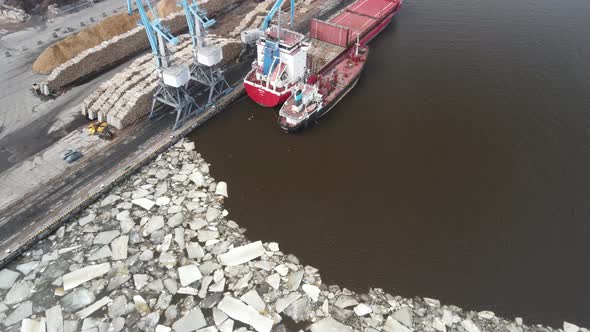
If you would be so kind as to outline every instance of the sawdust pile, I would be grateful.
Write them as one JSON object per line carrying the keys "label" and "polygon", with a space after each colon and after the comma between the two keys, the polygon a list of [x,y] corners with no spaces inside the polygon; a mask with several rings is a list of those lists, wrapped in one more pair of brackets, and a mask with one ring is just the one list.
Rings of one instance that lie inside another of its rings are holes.
{"label": "sawdust pile", "polygon": [[36,72],[46,74],[50,73],[53,69],[71,59],[83,51],[130,30],[135,27],[139,18],[137,14],[130,16],[125,13],[121,13],[108,17],[96,25],[84,29],[77,34],[69,36],[47,48],[35,61],[32,68]]}
{"label": "sawdust pile", "polygon": [[182,10],[182,8],[177,5],[178,0],[162,0],[158,2],[157,7],[157,11],[160,18],[163,18],[175,12]]}
{"label": "sawdust pile", "polygon": [[[32,69],[36,73],[49,74],[55,68],[73,58],[83,51],[96,46],[103,42],[111,39],[116,36],[127,32],[137,26],[137,23],[140,19],[138,13],[130,16],[126,13],[120,13],[108,17],[95,25],[82,30],[78,34],[72,35],[48,47],[36,60],[33,64]],[[176,5],[176,0],[162,0],[157,4],[158,15],[163,18],[176,11],[181,10]]]}

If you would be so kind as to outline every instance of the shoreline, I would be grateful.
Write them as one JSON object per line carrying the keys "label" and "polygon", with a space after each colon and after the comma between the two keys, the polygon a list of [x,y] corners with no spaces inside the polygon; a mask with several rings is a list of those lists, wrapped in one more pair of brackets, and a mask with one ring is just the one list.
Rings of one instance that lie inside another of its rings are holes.
{"label": "shoreline", "polygon": [[316,331],[470,331],[548,331],[585,332],[589,330],[567,323],[560,329],[525,325],[520,318],[508,322],[488,311],[469,311],[428,298],[406,298],[387,294],[377,287],[362,295],[343,288],[323,284],[318,269],[301,264],[296,256],[281,252],[278,243],[252,242],[244,235],[246,231],[228,217],[230,213],[222,207],[228,191],[226,182],[216,182],[209,173],[209,166],[195,149],[194,143],[182,140],[142,167],[45,239],[34,245],[0,271],[0,321],[6,331],[32,331],[44,325],[47,331],[63,330],[68,331],[119,331],[124,329],[150,331],[195,331],[297,331],[301,329]]}

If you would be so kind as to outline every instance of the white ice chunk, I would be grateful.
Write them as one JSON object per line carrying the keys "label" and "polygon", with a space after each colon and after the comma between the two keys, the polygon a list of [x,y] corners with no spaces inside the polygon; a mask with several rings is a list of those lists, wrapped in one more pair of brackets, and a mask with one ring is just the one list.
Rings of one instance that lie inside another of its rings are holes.
{"label": "white ice chunk", "polygon": [[174,323],[172,326],[175,332],[189,332],[194,331],[203,327],[207,324],[204,316],[200,308],[194,308],[186,315]]}
{"label": "white ice chunk", "polygon": [[276,273],[267,277],[265,280],[273,289],[278,290],[278,287],[279,289],[281,279],[279,274],[277,273]]}
{"label": "white ice chunk", "polygon": [[39,261],[33,261],[19,265],[15,268],[25,275],[27,275],[39,265]]}
{"label": "white ice chunk", "polygon": [[353,330],[352,328],[341,323],[337,321],[331,317],[327,317],[315,323],[310,326],[311,332],[352,332]]}
{"label": "white ice chunk", "polygon": [[411,330],[407,328],[407,327],[403,325],[395,319],[390,316],[389,316],[386,321],[384,325],[383,330],[389,332],[411,332]]}
{"label": "white ice chunk", "polygon": [[302,286],[302,290],[315,302],[318,301],[319,296],[320,292],[320,289],[313,285],[305,284]]}
{"label": "white ice chunk", "polygon": [[241,300],[254,308],[260,312],[262,312],[265,310],[266,306],[265,302],[263,300],[255,289],[253,289],[241,296],[240,299]]}
{"label": "white ice chunk", "polygon": [[151,233],[164,227],[164,218],[161,216],[152,216],[149,220],[143,227],[143,235],[146,236],[150,235]]}
{"label": "white ice chunk", "polygon": [[179,266],[178,270],[181,286],[185,287],[196,281],[201,279],[202,275],[197,265],[191,264],[192,265],[188,265],[180,267]]}
{"label": "white ice chunk", "polygon": [[146,210],[150,210],[155,204],[155,202],[149,199],[145,198],[138,198],[140,199],[136,199],[132,200],[132,203],[137,205],[145,209]]}
{"label": "white ice chunk", "polygon": [[220,195],[226,197],[228,197],[227,184],[226,182],[221,181],[217,183],[216,188],[215,194]]}
{"label": "white ice chunk", "polygon": [[163,325],[157,325],[155,331],[156,332],[170,332],[171,330],[171,328]]}
{"label": "white ice chunk", "polygon": [[227,252],[219,256],[219,260],[221,264],[231,266],[239,265],[250,261],[261,256],[265,253],[264,247],[261,241],[257,241],[243,246],[234,248]]}
{"label": "white ice chunk", "polygon": [[120,235],[120,232],[117,230],[110,230],[112,231],[107,231],[99,233],[94,239],[94,244],[108,244],[114,239]]}
{"label": "white ice chunk", "polygon": [[121,236],[116,239],[112,241],[111,245],[112,253],[112,259],[115,260],[119,260],[126,259],[127,257],[128,244],[129,236],[123,235],[125,236]]}
{"label": "white ice chunk", "polygon": [[280,313],[284,310],[290,305],[301,297],[301,294],[297,292],[292,292],[286,296],[281,298],[277,301],[275,305],[275,310],[278,312],[276,313]]}
{"label": "white ice chunk", "polygon": [[273,326],[274,321],[270,318],[263,316],[253,308],[245,304],[240,300],[227,296],[225,296],[218,306],[223,312],[232,318],[249,325],[260,332],[270,332]]}
{"label": "white ice chunk", "polygon": [[21,328],[20,332],[45,332],[46,330],[46,322],[44,318],[40,320],[28,319],[24,319],[22,322]]}
{"label": "white ice chunk", "polygon": [[86,266],[86,267],[77,270],[69,273],[63,276],[63,286],[64,290],[69,290],[74,288],[88,281],[105,274],[109,271],[111,267],[109,263],[102,263],[104,264]]}
{"label": "white ice chunk", "polygon": [[53,307],[45,311],[47,319],[47,332],[63,332],[63,317],[62,310],[61,306],[58,304]]}
{"label": "white ice chunk", "polygon": [[147,283],[149,278],[149,275],[145,274],[134,274],[133,277],[135,285],[135,287],[137,290],[141,290]]}
{"label": "white ice chunk", "polygon": [[468,332],[480,332],[480,329],[475,324],[472,320],[468,319],[461,321],[461,326]]}
{"label": "white ice chunk", "polygon": [[576,325],[565,321],[563,323],[563,328],[564,332],[577,332],[581,329]]}
{"label": "white ice chunk", "polygon": [[194,295],[198,295],[199,290],[191,287],[182,287],[178,289],[176,293],[179,294]]}
{"label": "white ice chunk", "polygon": [[163,325],[157,325],[155,331],[156,332],[170,332],[171,330],[171,328]]}
{"label": "white ice chunk", "polygon": [[0,289],[10,289],[13,285],[17,279],[19,275],[19,273],[8,269],[3,269],[1,270],[0,271]]}
{"label": "white ice chunk", "polygon": [[84,319],[102,307],[112,302],[112,300],[107,295],[96,302],[89,306],[77,312],[76,314],[80,319]]}
{"label": "white ice chunk", "polygon": [[354,308],[354,312],[355,312],[357,316],[363,316],[367,315],[372,312],[372,308],[367,305],[363,303],[361,303],[355,307]]}

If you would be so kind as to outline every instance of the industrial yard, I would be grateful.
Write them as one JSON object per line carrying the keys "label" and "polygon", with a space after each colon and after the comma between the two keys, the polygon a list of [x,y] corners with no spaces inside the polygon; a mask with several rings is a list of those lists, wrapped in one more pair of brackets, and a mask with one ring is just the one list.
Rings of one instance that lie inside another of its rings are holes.
{"label": "industrial yard", "polygon": [[[393,332],[430,331],[589,332],[567,321],[558,329],[530,324],[521,318],[505,319],[488,310],[471,311],[427,297],[407,298],[373,287],[365,294],[322,282],[319,270],[298,259],[297,254],[282,251],[279,243],[258,241],[245,235],[246,229],[224,206],[231,193],[231,183],[215,180],[208,169],[216,169],[199,154],[199,146],[185,137],[245,97],[243,81],[256,55],[256,48],[244,42],[244,34],[276,19],[267,15],[278,5],[273,1],[221,0],[187,1],[167,0],[153,1],[154,6],[138,6],[142,1],[103,0],[102,1],[0,1],[0,152],[0,331],[146,331],[227,332],[332,331]],[[306,34],[312,19],[335,17],[351,1],[297,0],[293,30]],[[331,45],[331,59],[345,48]],[[286,15],[291,8],[287,2],[277,7]]]}

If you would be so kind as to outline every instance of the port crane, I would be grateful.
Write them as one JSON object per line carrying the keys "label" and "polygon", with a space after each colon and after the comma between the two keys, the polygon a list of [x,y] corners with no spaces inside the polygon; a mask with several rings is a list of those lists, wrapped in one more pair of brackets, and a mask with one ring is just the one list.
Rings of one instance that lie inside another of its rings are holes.
{"label": "port crane", "polygon": [[[265,32],[268,28],[272,20],[277,13],[278,11],[279,15],[278,17],[279,19],[279,27],[280,25],[280,10],[284,2],[284,0],[277,0],[275,4],[271,9],[265,18],[262,24],[260,29]],[[294,27],[295,5],[295,0],[290,0],[290,26],[292,30]]]}
{"label": "port crane", "polygon": [[[285,0],[277,0],[273,6],[269,11],[260,27],[256,29],[252,29],[241,32],[241,39],[244,44],[249,45],[255,43],[259,39],[261,35],[265,33],[269,27],[272,20],[278,12],[278,26],[280,30],[280,18],[281,8]],[[290,28],[294,30],[295,4],[295,0],[290,0]]]}
{"label": "port crane", "polygon": [[190,68],[190,78],[195,81],[205,86],[209,91],[207,105],[213,104],[218,97],[232,90],[223,75],[220,65],[223,59],[223,54],[221,46],[210,45],[206,45],[206,29],[214,25],[216,21],[207,17],[206,11],[200,8],[195,0],[181,0],[180,5],[184,11],[192,42],[193,59],[193,63]]}
{"label": "port crane", "polygon": [[[201,110],[189,93],[186,87],[190,79],[190,70],[187,65],[173,63],[170,52],[167,46],[169,44],[174,46],[179,44],[179,39],[171,33],[169,29],[163,25],[161,21],[149,0],[127,0],[127,8],[129,16],[133,14],[133,9],[132,2],[135,2],[141,20],[139,24],[144,27],[156,64],[156,70],[159,77],[158,86],[153,96],[151,109],[149,117],[152,119],[156,116],[156,109],[158,102],[170,106],[176,114],[176,120],[172,130],[177,130],[187,118]],[[150,11],[151,18],[147,15],[146,8]]]}

